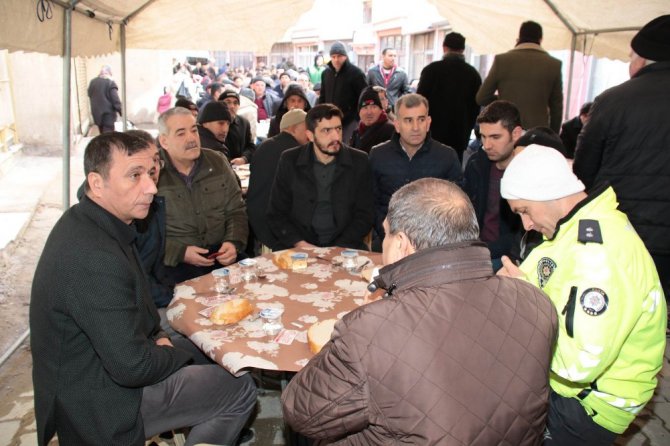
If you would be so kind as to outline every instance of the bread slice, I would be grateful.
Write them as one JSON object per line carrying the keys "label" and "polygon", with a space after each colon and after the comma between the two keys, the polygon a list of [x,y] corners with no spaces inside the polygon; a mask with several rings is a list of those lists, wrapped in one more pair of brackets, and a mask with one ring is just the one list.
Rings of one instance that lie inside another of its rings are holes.
{"label": "bread slice", "polygon": [[221,325],[234,323],[238,322],[253,312],[254,306],[250,303],[248,299],[241,298],[237,298],[225,302],[217,306],[212,312],[209,319],[215,324]]}
{"label": "bread slice", "polygon": [[296,252],[292,250],[287,250],[279,254],[275,254],[273,258],[274,263],[281,269],[287,269],[287,270],[292,268],[292,256]]}
{"label": "bread slice", "polygon": [[330,339],[334,328],[334,326],[338,319],[325,319],[327,320],[320,321],[312,325],[308,330],[307,335],[308,343],[310,350],[313,354],[317,354]]}

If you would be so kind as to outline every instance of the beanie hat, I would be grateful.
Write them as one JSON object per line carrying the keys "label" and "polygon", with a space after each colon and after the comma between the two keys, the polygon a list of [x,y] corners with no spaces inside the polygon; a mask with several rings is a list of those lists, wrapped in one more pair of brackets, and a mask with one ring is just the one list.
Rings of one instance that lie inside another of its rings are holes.
{"label": "beanie hat", "polygon": [[375,105],[382,109],[383,109],[379,96],[378,92],[373,89],[373,87],[366,87],[362,92],[358,101],[359,107],[359,112],[364,106],[371,105]]}
{"label": "beanie hat", "polygon": [[455,32],[451,32],[446,35],[443,42],[443,46],[447,47],[453,50],[460,51],[465,49],[465,39],[463,35]]}
{"label": "beanie hat", "polygon": [[250,84],[251,85],[255,83],[260,81],[266,83],[266,80],[261,76],[256,76],[251,79]]}
{"label": "beanie hat", "polygon": [[656,18],[645,25],[633,38],[631,42],[632,49],[640,56],[646,59],[654,61],[666,61],[670,60],[670,15],[664,15]]}
{"label": "beanie hat", "polygon": [[536,127],[527,131],[514,143],[514,147],[518,147],[520,146],[525,147],[534,144],[549,147],[555,149],[565,156],[566,150],[562,140],[560,138],[553,130],[547,127]]}
{"label": "beanie hat", "polygon": [[346,48],[344,44],[340,41],[337,41],[331,45],[330,49],[330,53],[329,53],[331,56],[335,54],[346,56],[348,56]]}
{"label": "beanie hat", "polygon": [[306,117],[307,113],[301,109],[292,109],[284,114],[281,120],[280,125],[280,130],[282,131],[291,126],[305,122]]}
{"label": "beanie hat", "polygon": [[238,93],[234,91],[230,90],[224,90],[224,92],[219,96],[218,100],[221,101],[228,98],[233,98],[237,99],[238,103],[240,102],[240,98]]}
{"label": "beanie hat", "polygon": [[230,123],[232,119],[231,115],[225,103],[218,101],[211,101],[204,106],[201,112],[198,117],[198,122],[202,124],[215,121],[227,121]]}
{"label": "beanie hat", "polygon": [[556,150],[552,148],[535,144],[531,144],[514,157],[507,167],[501,180],[500,187],[501,196],[506,199],[518,199],[534,201],[547,201],[562,198],[584,190],[585,186],[574,174],[565,157]]}

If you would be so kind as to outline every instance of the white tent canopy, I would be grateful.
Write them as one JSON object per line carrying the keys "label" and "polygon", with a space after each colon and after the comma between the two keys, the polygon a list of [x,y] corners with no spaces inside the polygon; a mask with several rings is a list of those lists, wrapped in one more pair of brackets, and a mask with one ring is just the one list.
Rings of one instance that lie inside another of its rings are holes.
{"label": "white tent canopy", "polygon": [[670,12],[670,0],[613,1],[601,0],[491,0],[476,2],[468,0],[430,0],[437,8],[439,13],[448,19],[454,31],[462,33],[466,38],[467,44],[480,54],[493,54],[507,51],[514,46],[520,24],[528,20],[536,21],[543,26],[544,35],[542,46],[549,50],[573,49],[588,55],[628,61],[629,44],[636,31],[654,18]]}

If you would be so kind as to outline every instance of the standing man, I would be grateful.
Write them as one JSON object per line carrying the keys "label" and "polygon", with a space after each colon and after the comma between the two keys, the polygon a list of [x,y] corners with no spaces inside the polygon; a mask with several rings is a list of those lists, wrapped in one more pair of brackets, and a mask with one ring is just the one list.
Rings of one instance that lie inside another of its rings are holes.
{"label": "standing man", "polygon": [[233,444],[256,402],[255,386],[248,376],[235,378],[218,365],[187,365],[192,357],[187,351],[174,347],[163,331],[134,242],[136,235],[132,222],[146,217],[156,190],[152,177],[157,167],[154,151],[144,140],[120,133],[107,133],[94,138],[87,147],[84,156],[86,178],[85,193],[80,202],[65,212],[50,234],[36,270],[31,294],[30,323],[38,445],[47,445],[55,434],[60,444],[145,445],[145,439],[170,429],[191,426],[188,443]]}
{"label": "standing man", "polygon": [[541,126],[550,128],[558,134],[562,121],[563,101],[561,61],[552,57],[540,46],[543,34],[541,24],[529,20],[521,25],[516,47],[506,53],[496,55],[490,71],[475,98],[480,105],[485,106],[497,99],[507,100],[515,104],[521,112],[522,125],[526,129]]}
{"label": "standing man", "polygon": [[584,126],[588,121],[591,107],[593,103],[591,102],[587,102],[581,106],[578,116],[563,123],[561,127],[560,136],[565,148],[567,158],[574,159],[574,157],[578,136]]}
{"label": "standing man", "polygon": [[369,155],[370,166],[372,171],[375,215],[375,229],[380,241],[384,238],[383,222],[386,217],[389,201],[394,192],[404,185],[420,178],[432,177],[457,182],[461,181],[461,167],[456,153],[453,149],[434,140],[428,135],[431,122],[429,114],[428,101],[423,96],[416,94],[409,94],[401,97],[397,103],[397,117],[394,123],[396,132],[389,141],[372,148]]}
{"label": "standing man", "polygon": [[408,78],[406,72],[396,64],[397,52],[394,48],[385,48],[382,52],[382,60],[380,64],[376,65],[369,70],[367,74],[367,81],[370,86],[380,86],[385,88],[391,106],[394,106],[397,99],[401,96],[410,92]]}
{"label": "standing man", "polygon": [[431,63],[422,70],[417,91],[429,100],[432,121],[431,128],[431,136],[438,141],[453,148],[457,152],[460,162],[463,158],[463,153],[468,146],[470,135],[480,108],[474,99],[482,83],[481,78],[477,70],[466,62],[463,54],[465,47],[465,39],[460,33],[452,32],[445,36],[443,43],[443,50],[444,54],[442,60]]}
{"label": "standing man", "polygon": [[222,153],[201,147],[195,120],[188,110],[177,107],[162,114],[159,119],[159,140],[162,146],[161,157],[166,163],[158,184],[159,193],[166,199],[166,249],[164,262],[167,266],[166,271],[176,283],[208,273],[220,265],[228,265],[235,262],[239,253],[244,251],[248,235],[248,225],[245,207],[237,179],[229,163]]}
{"label": "standing man", "polygon": [[498,100],[485,107],[477,118],[481,136],[482,148],[470,157],[464,172],[464,189],[472,202],[480,229],[480,240],[486,243],[491,253],[494,272],[502,266],[501,259],[503,255],[510,257],[514,243],[520,240],[521,220],[500,197],[500,182],[506,168],[512,160],[516,141],[520,138],[523,132],[519,110],[510,101]]}
{"label": "standing man", "polygon": [[550,298],[559,312],[559,331],[549,376],[552,389],[544,445],[611,445],[619,434],[623,433],[652,397],[663,361],[665,346],[666,306],[654,262],[624,213],[617,210],[617,198],[612,188],[606,185],[593,189],[588,195],[563,156],[556,149],[532,144],[517,154],[507,168],[501,182],[501,193],[515,213],[519,213],[526,230],[534,229],[542,233],[544,241],[535,248],[518,268],[508,259],[503,259],[504,268],[498,274],[522,278],[542,289]]}
{"label": "standing man", "polygon": [[312,438],[352,445],[408,444],[419,445],[457,444],[462,445],[482,444],[537,445],[541,440],[546,418],[548,392],[547,375],[557,327],[556,310],[543,292],[527,283],[493,275],[487,249],[477,240],[478,230],[475,215],[466,195],[454,183],[427,177],[404,186],[393,195],[384,225],[387,231],[382,256],[384,265],[374,283],[388,292],[384,298],[360,307],[337,322],[330,341],[291,381],[282,394],[283,415],[295,430]]}
{"label": "standing man", "polygon": [[258,240],[266,247],[277,246],[277,241],[269,227],[266,215],[276,171],[282,153],[291,148],[307,144],[309,140],[306,133],[307,129],[305,120],[307,113],[301,109],[294,109],[285,113],[282,117],[279,134],[262,142],[259,146],[250,165],[250,174],[248,191],[246,197],[249,222]]}
{"label": "standing man", "polygon": [[636,34],[631,43],[630,80],[606,91],[596,98],[590,113],[590,119],[579,138],[575,154],[574,171],[589,190],[607,181],[611,184],[620,199],[620,209],[627,214],[655,261],[667,298],[670,298],[670,238],[667,233],[670,227],[670,131],[667,118],[670,114],[670,15],[663,15],[649,22]]}
{"label": "standing man", "polygon": [[343,119],[342,123],[343,129],[342,137],[343,141],[349,141],[358,123],[358,100],[362,91],[367,85],[365,75],[361,69],[350,63],[344,43],[337,41],[330,47],[330,55],[331,59],[322,74],[321,89],[318,104],[331,103],[337,106],[343,112]]}
{"label": "standing man", "polygon": [[256,148],[251,130],[250,120],[238,114],[240,107],[240,97],[237,92],[230,90],[225,90],[219,97],[219,100],[227,105],[232,118],[225,141],[228,151],[228,156],[231,164],[236,165],[249,163]]}
{"label": "standing man", "polygon": [[88,94],[94,123],[99,129],[99,133],[114,132],[114,124],[116,120],[117,114],[122,115],[122,106],[118,94],[118,86],[112,79],[111,69],[108,65],[104,65],[101,69],[99,76],[91,80],[88,89]]}
{"label": "standing man", "polygon": [[370,170],[365,153],[342,144],[342,112],[333,104],[319,104],[310,110],[306,115],[308,144],[288,150],[281,155],[274,182],[267,217],[268,223],[277,240],[273,250],[295,247],[334,246],[367,249],[363,241],[372,228],[373,218]]}

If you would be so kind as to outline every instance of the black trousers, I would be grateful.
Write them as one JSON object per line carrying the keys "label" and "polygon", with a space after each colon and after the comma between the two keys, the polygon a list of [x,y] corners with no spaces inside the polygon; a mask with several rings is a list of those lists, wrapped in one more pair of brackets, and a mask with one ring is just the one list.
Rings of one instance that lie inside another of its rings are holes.
{"label": "black trousers", "polygon": [[594,422],[580,403],[577,398],[565,398],[551,390],[547,425],[543,445],[548,446],[603,446],[610,445],[617,439],[617,434],[606,429]]}

